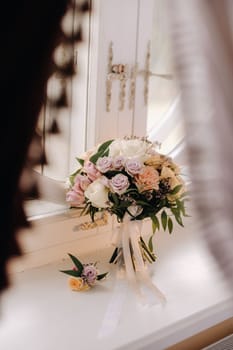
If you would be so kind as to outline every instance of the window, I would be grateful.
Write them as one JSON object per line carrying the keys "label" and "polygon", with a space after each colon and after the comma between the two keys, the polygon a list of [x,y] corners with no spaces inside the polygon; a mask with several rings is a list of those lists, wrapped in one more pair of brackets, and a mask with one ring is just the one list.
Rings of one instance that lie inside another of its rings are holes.
{"label": "window", "polygon": [[[93,247],[97,247],[107,240],[104,234],[109,233],[111,223],[101,227],[82,232],[81,226],[83,222],[91,221],[89,217],[79,218],[77,213],[69,210],[65,202],[65,191],[58,202],[54,196],[50,200],[50,187],[60,184],[64,191],[64,183],[67,175],[75,169],[76,163],[75,157],[81,155],[83,151],[92,147],[96,144],[112,137],[120,137],[133,134],[141,136],[148,134],[152,140],[163,142],[170,153],[183,137],[181,120],[181,130],[174,134],[174,125],[180,124],[180,113],[173,113],[172,107],[179,95],[175,80],[163,79],[157,74],[174,75],[170,58],[169,43],[167,35],[164,31],[164,10],[162,0],[93,0],[91,14],[86,16],[83,20],[84,41],[74,49],[74,60],[77,56],[77,75],[72,79],[71,90],[72,108],[70,116],[59,114],[59,118],[62,134],[47,137],[45,141],[46,152],[48,156],[49,165],[40,170],[42,174],[41,180],[46,182],[45,197],[38,201],[30,201],[28,208],[28,215],[35,224],[34,230],[37,234],[26,234],[23,245],[23,249],[27,254],[26,262],[21,262],[20,268],[36,266],[50,262],[64,257],[64,251],[72,250],[74,242],[81,237],[93,237]],[[124,85],[112,71],[112,65],[124,65],[126,74]],[[52,116],[45,111],[44,117],[47,123]],[[82,242],[82,249],[87,249],[88,243]]]}
{"label": "window", "polygon": [[[179,110],[179,93],[172,64],[169,36],[167,32],[164,2],[160,0],[91,0],[92,12],[84,17],[82,23],[84,36],[82,44],[78,44],[74,49],[73,55],[77,65],[77,72],[70,85],[70,96],[72,108],[69,116],[67,109],[59,114],[59,122],[62,132],[57,135],[46,135],[44,145],[49,164],[40,169],[42,176],[63,185],[67,175],[73,171],[77,164],[75,158],[87,149],[108,138],[117,137],[133,134],[141,136],[149,135],[151,140],[162,142],[162,149],[165,153],[174,151],[182,143],[184,136],[181,114]],[[38,203],[30,203],[29,215],[34,213],[36,209],[38,215],[64,211],[66,203],[51,203],[41,200],[39,208]],[[122,65],[126,73],[123,83],[112,71],[113,65]],[[53,118],[52,111],[47,106],[42,115],[42,120],[45,125],[51,123]],[[71,14],[69,25],[74,26],[76,19]],[[55,87],[52,81],[50,88],[54,91]]]}

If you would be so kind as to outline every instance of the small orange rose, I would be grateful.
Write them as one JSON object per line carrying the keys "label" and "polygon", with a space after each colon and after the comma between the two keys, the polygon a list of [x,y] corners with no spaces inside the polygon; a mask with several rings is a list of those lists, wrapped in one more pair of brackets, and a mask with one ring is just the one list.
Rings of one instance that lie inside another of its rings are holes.
{"label": "small orange rose", "polygon": [[89,289],[90,288],[88,284],[86,283],[85,282],[81,277],[76,277],[78,278],[71,277],[69,280],[69,285],[71,289],[71,290],[76,291],[85,291]]}

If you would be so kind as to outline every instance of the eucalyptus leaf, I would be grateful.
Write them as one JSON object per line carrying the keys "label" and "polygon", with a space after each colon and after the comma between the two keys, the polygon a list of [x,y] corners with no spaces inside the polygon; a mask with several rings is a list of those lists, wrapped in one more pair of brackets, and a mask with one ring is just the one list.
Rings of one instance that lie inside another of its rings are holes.
{"label": "eucalyptus leaf", "polygon": [[182,201],[178,200],[175,202],[178,202],[177,205],[179,207],[180,211],[181,212],[183,216],[188,216],[186,213],[185,207],[184,203],[185,199],[181,200]]}
{"label": "eucalyptus leaf", "polygon": [[167,225],[167,213],[163,210],[161,214],[161,218],[162,226],[165,232]]}
{"label": "eucalyptus leaf", "polygon": [[179,210],[176,208],[171,207],[170,209],[174,216],[180,215],[179,214]]}
{"label": "eucalyptus leaf", "polygon": [[177,222],[180,226],[184,227],[181,217],[178,215],[176,216],[175,217],[175,218]]}
{"label": "eucalyptus leaf", "polygon": [[152,228],[153,234],[156,230],[157,228],[159,231],[160,227],[159,221],[156,215],[151,215],[150,217],[152,221]]}
{"label": "eucalyptus leaf", "polygon": [[148,244],[149,249],[152,253],[153,251],[153,234],[149,239]]}
{"label": "eucalyptus leaf", "polygon": [[173,229],[173,223],[171,218],[169,216],[168,221],[167,226],[168,224],[168,230],[170,234],[172,233]]}

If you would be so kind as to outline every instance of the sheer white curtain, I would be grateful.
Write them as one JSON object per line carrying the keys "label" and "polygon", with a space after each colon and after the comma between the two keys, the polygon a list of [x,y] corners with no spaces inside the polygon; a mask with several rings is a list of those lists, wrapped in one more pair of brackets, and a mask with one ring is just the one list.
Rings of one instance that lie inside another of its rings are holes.
{"label": "sheer white curtain", "polygon": [[182,95],[182,102],[185,124],[188,156],[192,183],[192,196],[197,212],[197,217],[201,225],[201,233],[213,255],[230,283],[233,284],[233,46],[231,22],[233,11],[233,2],[225,0],[191,0],[187,1],[177,0],[167,2],[167,13],[170,23],[170,34],[172,39],[174,56]]}

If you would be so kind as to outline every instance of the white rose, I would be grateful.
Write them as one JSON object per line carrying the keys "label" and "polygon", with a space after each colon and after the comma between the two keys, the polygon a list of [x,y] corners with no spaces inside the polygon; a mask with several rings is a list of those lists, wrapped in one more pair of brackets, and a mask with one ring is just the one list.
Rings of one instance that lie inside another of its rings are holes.
{"label": "white rose", "polygon": [[121,155],[121,142],[122,140],[117,139],[113,141],[109,146],[109,156],[112,157],[116,157]]}
{"label": "white rose", "polygon": [[148,148],[148,143],[139,139],[130,139],[128,140],[116,140],[112,142],[109,148],[109,156],[112,157],[118,156],[122,156],[126,158],[137,158],[142,162],[146,160],[148,156],[146,153]]}
{"label": "white rose", "polygon": [[93,206],[99,208],[104,208],[108,207],[108,203],[107,205],[108,199],[108,190],[106,186],[103,183],[101,178],[98,178],[90,184],[84,193],[85,195],[90,201]]}

